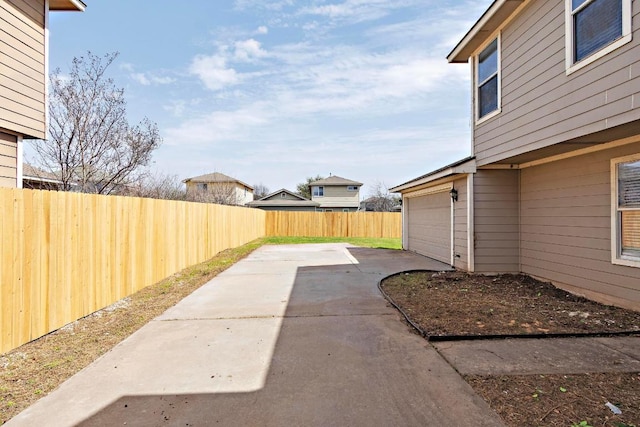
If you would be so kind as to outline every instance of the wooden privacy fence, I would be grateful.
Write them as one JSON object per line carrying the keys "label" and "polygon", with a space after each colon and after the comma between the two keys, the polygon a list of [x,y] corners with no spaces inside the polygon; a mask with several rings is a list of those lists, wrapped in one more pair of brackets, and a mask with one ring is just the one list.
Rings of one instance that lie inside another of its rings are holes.
{"label": "wooden privacy fence", "polygon": [[257,209],[139,198],[0,188],[0,354],[111,304],[186,267],[206,260],[223,250],[238,246],[265,235],[265,212]]}
{"label": "wooden privacy fence", "polygon": [[266,236],[290,236],[331,237],[360,237],[383,238],[400,238],[402,234],[402,217],[400,213],[390,212],[307,212],[273,211],[268,211],[266,217]]}

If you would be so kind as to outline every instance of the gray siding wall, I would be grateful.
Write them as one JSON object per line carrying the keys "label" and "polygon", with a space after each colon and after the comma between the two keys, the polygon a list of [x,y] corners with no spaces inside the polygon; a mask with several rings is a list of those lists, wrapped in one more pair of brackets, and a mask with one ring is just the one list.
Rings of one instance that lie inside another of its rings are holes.
{"label": "gray siding wall", "polygon": [[0,187],[16,187],[17,167],[17,138],[14,136],[0,132]]}
{"label": "gray siding wall", "polygon": [[475,259],[475,271],[485,273],[508,272],[519,272],[519,170],[479,170],[474,176],[474,215],[475,227],[474,231]]}
{"label": "gray siding wall", "polygon": [[45,138],[45,131],[45,4],[44,0],[0,0],[0,127],[28,137]]}
{"label": "gray siding wall", "polygon": [[521,267],[523,272],[551,281],[558,285],[599,300],[640,309],[640,269],[611,264],[611,228],[610,159],[640,152],[640,142],[634,144],[524,169],[521,172]]}
{"label": "gray siding wall", "polygon": [[467,236],[468,228],[468,195],[467,182],[466,178],[454,181],[454,187],[458,192],[458,200],[454,205],[454,267],[464,270],[468,270],[468,240]]}
{"label": "gray siding wall", "polygon": [[502,32],[502,109],[501,113],[475,127],[474,150],[479,166],[625,123],[640,119],[640,0],[633,1],[633,41],[568,76],[565,72],[565,1],[532,1]]}

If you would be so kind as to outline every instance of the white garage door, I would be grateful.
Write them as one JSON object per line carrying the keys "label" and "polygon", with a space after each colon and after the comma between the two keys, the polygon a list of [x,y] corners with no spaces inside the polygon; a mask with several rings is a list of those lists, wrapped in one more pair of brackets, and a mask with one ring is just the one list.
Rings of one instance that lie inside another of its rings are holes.
{"label": "white garage door", "polygon": [[407,210],[408,232],[407,241],[409,250],[443,262],[451,263],[451,200],[448,192],[439,192],[417,197],[407,198],[408,205]]}

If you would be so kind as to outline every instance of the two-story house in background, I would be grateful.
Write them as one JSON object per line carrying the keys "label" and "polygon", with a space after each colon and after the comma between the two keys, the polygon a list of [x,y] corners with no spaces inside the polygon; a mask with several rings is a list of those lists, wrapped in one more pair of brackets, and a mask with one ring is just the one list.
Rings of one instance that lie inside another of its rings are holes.
{"label": "two-story house in background", "polygon": [[315,211],[328,212],[353,212],[359,210],[360,197],[359,195],[360,187],[364,184],[337,176],[330,176],[330,177],[309,183],[312,201],[319,203]]}
{"label": "two-story house in background", "polygon": [[472,103],[473,113],[471,156],[391,189],[403,196],[403,248],[444,261],[460,269],[484,273],[523,272],[595,300],[640,310],[640,0],[496,0],[447,57],[450,63],[470,63],[473,79]]}
{"label": "two-story house in background", "polygon": [[237,179],[218,172],[214,172],[209,174],[188,178],[183,181],[186,185],[186,193],[189,200],[241,206],[253,201],[253,187]]}
{"label": "two-story house in background", "polygon": [[48,44],[48,11],[84,11],[86,5],[80,0],[0,0],[0,187],[22,187],[22,144],[24,139],[45,139],[47,130],[46,118],[47,114]]}

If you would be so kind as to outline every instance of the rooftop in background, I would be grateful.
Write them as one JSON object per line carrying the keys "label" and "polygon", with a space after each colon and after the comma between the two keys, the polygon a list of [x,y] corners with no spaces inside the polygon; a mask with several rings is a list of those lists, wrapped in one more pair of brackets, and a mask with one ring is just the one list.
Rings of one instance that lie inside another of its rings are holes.
{"label": "rooftop in background", "polygon": [[190,182],[197,183],[237,183],[246,187],[254,191],[253,187],[239,180],[219,172],[215,172],[213,173],[207,174],[185,179],[186,180],[181,181],[186,184]]}
{"label": "rooftop in background", "polygon": [[362,186],[362,183],[347,179],[335,175],[324,179],[319,180],[309,183],[310,186],[315,185],[329,186],[334,185],[353,185]]}

